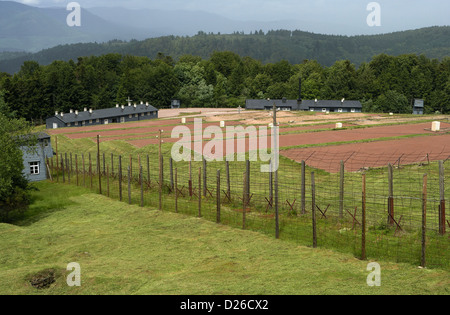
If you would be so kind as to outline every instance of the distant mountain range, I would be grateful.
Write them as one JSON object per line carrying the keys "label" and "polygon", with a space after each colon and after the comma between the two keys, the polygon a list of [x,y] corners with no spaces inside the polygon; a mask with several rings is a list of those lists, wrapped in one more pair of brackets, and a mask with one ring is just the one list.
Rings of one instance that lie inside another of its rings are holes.
{"label": "distant mountain range", "polygon": [[[0,1],[0,71],[12,73],[17,72],[25,60],[33,60],[43,64],[48,64],[55,60],[76,60],[79,56],[99,55],[110,53],[133,54],[153,58],[160,52],[176,58],[186,54],[197,55],[207,59],[213,51],[231,50],[242,56],[249,56],[264,62],[274,62],[284,59],[296,64],[306,59],[315,59],[324,65],[330,65],[337,60],[348,59],[357,64],[369,60],[376,54],[385,53],[396,55],[408,53],[425,54],[430,58],[440,58],[450,55],[450,27],[432,27],[415,30],[376,35],[341,36],[317,34],[317,30],[335,29],[337,33],[346,29],[349,25],[329,24],[336,22],[328,21],[316,22],[286,20],[277,22],[241,21],[232,20],[212,13],[175,10],[170,11],[158,10],[132,10],[120,8],[98,8],[82,9],[81,18],[81,27],[69,27],[66,23],[66,18],[69,13],[65,8],[37,8],[10,1]],[[300,29],[304,31],[284,31],[279,29],[293,30]],[[311,33],[313,24],[316,33]]]}

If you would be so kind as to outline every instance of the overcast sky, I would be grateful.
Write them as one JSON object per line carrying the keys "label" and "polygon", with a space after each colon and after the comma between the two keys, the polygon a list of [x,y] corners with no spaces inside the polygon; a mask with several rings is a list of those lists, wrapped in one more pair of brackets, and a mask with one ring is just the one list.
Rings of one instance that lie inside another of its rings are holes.
{"label": "overcast sky", "polygon": [[[312,21],[316,20],[319,22],[330,19],[338,23],[348,23],[352,24],[361,23],[361,28],[365,23],[368,15],[367,6],[372,0],[79,0],[77,1],[83,8],[107,6],[115,6],[133,9],[157,9],[172,10],[176,9],[196,11],[205,11],[221,15],[229,18],[246,21],[252,20],[261,21],[270,21],[290,19],[295,19]],[[450,0],[377,0],[381,7],[381,19],[383,26],[392,29],[408,29],[439,25],[450,25]],[[16,0],[19,2],[35,6],[65,6],[72,1],[64,0]]]}

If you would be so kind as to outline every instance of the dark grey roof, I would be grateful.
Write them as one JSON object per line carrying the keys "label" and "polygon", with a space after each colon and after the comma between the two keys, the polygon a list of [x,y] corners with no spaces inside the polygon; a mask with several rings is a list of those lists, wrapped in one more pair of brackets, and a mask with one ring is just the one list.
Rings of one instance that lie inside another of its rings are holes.
{"label": "dark grey roof", "polygon": [[272,107],[274,104],[278,107],[290,107],[294,110],[308,110],[311,108],[356,108],[362,109],[362,105],[359,101],[349,100],[344,100],[344,102],[337,100],[317,100],[317,102],[314,100],[304,100],[300,103],[296,100],[246,100],[246,109],[264,109],[268,107]]}
{"label": "dark grey roof", "polygon": [[280,99],[276,100],[271,100],[255,99],[253,100],[246,100],[246,109],[264,109],[268,107],[273,107],[274,103],[277,107],[283,108],[284,107],[289,107],[293,109],[291,110],[298,110],[300,109],[300,105],[297,100],[284,100]]}
{"label": "dark grey roof", "polygon": [[358,101],[350,100],[344,100],[343,102],[339,100],[317,100],[317,102],[314,100],[306,100],[308,101],[303,101],[305,107],[314,108],[362,108],[362,104]]}
{"label": "dark grey roof", "polygon": [[118,108],[116,107],[107,109],[95,110],[92,111],[92,115],[89,111],[80,111],[77,116],[75,112],[71,113],[63,113],[62,117],[60,112],[56,117],[66,123],[70,123],[91,120],[111,118],[131,115],[152,112],[159,111],[158,109],[150,105],[143,104],[139,104],[135,106],[133,105],[130,106],[126,105],[123,108],[119,106]]}
{"label": "dark grey roof", "polygon": [[423,108],[424,106],[424,100],[420,99],[415,99],[414,107]]}

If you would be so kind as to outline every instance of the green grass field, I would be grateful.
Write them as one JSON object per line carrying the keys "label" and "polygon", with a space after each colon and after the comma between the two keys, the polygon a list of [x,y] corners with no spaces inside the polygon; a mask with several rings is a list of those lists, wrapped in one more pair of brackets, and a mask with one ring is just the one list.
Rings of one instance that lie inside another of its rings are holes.
{"label": "green grass field", "polygon": [[[34,193],[35,201],[26,215],[13,225],[0,224],[0,294],[147,294],[190,295],[257,294],[278,295],[295,294],[450,294],[450,275],[448,271],[423,269],[407,264],[377,261],[381,266],[381,287],[369,287],[366,282],[368,261],[361,261],[348,254],[300,246],[291,242],[281,241],[260,233],[238,229],[189,216],[133,206],[92,193],[84,188],[47,182],[36,184],[39,191]],[[29,280],[32,275],[47,269],[55,269],[56,281],[47,289],[37,290],[30,285]],[[81,287],[68,287],[66,283],[66,265],[75,261],[81,265]]]}

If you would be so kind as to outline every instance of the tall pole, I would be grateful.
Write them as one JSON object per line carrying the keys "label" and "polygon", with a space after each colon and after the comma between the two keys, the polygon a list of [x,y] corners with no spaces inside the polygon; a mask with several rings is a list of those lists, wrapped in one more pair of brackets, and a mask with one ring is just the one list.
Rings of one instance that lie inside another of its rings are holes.
{"label": "tall pole", "polygon": [[100,144],[99,135],[97,135],[97,168],[99,179],[99,194],[102,194],[101,174],[100,159]]}
{"label": "tall pole", "polygon": [[278,197],[278,164],[279,166],[278,156],[277,152],[278,152],[277,133],[277,108],[274,102],[273,109],[273,127],[274,131],[273,136],[273,142],[274,146],[271,150],[275,152],[274,156],[275,164],[274,163],[275,169],[275,176],[274,180],[275,188],[274,202],[275,208],[275,217],[276,223],[275,221],[276,229],[276,237],[278,240],[280,236],[279,233],[279,218]]}

